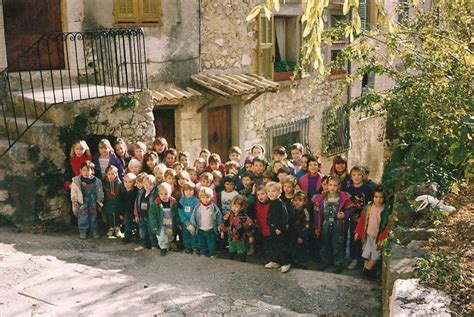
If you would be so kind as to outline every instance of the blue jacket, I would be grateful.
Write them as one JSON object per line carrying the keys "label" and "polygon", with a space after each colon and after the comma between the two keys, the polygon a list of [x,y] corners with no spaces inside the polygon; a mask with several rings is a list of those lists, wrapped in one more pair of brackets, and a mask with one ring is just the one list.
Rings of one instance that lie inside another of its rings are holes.
{"label": "blue jacket", "polygon": [[[141,204],[142,194],[145,190],[143,188],[139,190],[138,190],[134,207],[134,218],[138,219],[139,217],[139,211]],[[151,192],[148,197],[148,208],[149,208],[148,212],[149,212],[151,207],[158,195],[156,187],[151,191]],[[146,217],[148,218],[148,213]]]}
{"label": "blue jacket", "polygon": [[[214,223],[214,230],[217,234],[219,230],[218,231],[219,226],[223,226],[223,217],[221,212],[215,203],[211,203],[212,214],[212,218]],[[201,223],[200,203],[196,205],[195,205],[192,213],[190,221],[192,226],[196,229],[196,231],[200,229]]]}
{"label": "blue jacket", "polygon": [[[121,181],[122,180],[123,180],[124,173],[124,169],[121,162],[114,153],[110,153],[109,156],[109,165],[112,165],[118,168],[118,175]],[[95,164],[95,176],[99,178],[100,179],[102,179],[101,168],[99,161],[99,155],[98,153],[93,156],[92,162]]]}
{"label": "blue jacket", "polygon": [[178,208],[178,212],[180,220],[183,225],[185,225],[190,222],[191,216],[195,206],[199,204],[199,200],[194,196],[190,198],[183,196],[179,201]]}

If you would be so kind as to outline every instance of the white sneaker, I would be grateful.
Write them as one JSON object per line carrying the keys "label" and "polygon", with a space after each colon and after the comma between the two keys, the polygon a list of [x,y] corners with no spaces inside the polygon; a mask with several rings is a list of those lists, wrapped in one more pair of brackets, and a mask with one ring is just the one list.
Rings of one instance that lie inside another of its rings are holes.
{"label": "white sneaker", "polygon": [[120,227],[116,227],[115,230],[115,236],[119,238],[123,238],[124,236],[124,234],[120,231]]}
{"label": "white sneaker", "polygon": [[137,246],[134,250],[136,251],[140,251],[146,249],[144,247],[140,245],[141,246]]}
{"label": "white sneaker", "polygon": [[278,268],[281,266],[277,263],[269,261],[271,262],[267,263],[264,267],[270,269],[274,268]]}
{"label": "white sneaker", "polygon": [[281,273],[285,273],[289,271],[291,269],[291,265],[289,264],[281,266],[280,271]]}
{"label": "white sneaker", "polygon": [[111,227],[111,228],[108,229],[107,236],[110,237],[114,235],[115,229]]}
{"label": "white sneaker", "polygon": [[358,265],[358,261],[357,259],[353,259],[349,265],[348,268],[349,270],[353,270],[356,269],[357,265]]}

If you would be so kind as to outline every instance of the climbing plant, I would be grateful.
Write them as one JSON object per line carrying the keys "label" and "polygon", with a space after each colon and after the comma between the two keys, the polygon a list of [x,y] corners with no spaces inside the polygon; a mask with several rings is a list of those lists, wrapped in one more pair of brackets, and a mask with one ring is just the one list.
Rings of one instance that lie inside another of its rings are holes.
{"label": "climbing plant", "polygon": [[125,93],[120,96],[112,107],[112,112],[114,112],[117,110],[133,110],[138,104],[138,99],[136,95],[132,93]]}

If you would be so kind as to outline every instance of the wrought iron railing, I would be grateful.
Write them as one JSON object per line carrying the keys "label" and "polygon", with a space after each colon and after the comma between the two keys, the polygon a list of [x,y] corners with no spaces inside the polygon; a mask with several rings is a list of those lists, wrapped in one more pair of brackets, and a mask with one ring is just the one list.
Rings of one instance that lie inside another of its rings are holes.
{"label": "wrought iron railing", "polygon": [[309,127],[310,121],[313,117],[307,117],[302,119],[294,121],[288,122],[283,123],[278,125],[269,127],[266,131],[267,145],[267,149],[268,153],[272,153],[273,148],[277,146],[282,146],[286,148],[287,153],[290,153],[292,144],[297,143],[301,143],[305,148],[305,153],[312,153],[309,143]]}
{"label": "wrought iron railing", "polygon": [[14,61],[8,63],[8,67],[0,72],[0,101],[3,120],[0,123],[0,129],[8,140],[7,148],[2,148],[1,157],[55,104],[100,97],[140,91],[148,87],[146,62],[145,41],[143,30],[139,28],[122,28],[118,29],[103,29],[80,32],[58,32],[45,34],[25,51]]}
{"label": "wrought iron railing", "polygon": [[349,123],[350,110],[345,104],[336,109],[331,107],[324,110],[323,117],[323,153],[328,156],[333,156],[347,151],[351,148],[350,135],[350,121]]}

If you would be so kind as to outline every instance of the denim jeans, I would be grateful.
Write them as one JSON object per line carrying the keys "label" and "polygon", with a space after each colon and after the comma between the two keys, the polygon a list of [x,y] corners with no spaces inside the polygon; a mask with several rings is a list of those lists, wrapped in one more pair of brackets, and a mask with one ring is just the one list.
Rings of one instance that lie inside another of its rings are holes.
{"label": "denim jeans", "polygon": [[140,217],[139,220],[139,233],[141,242],[143,247],[148,248],[154,247],[158,247],[158,243],[156,235],[153,233],[151,228],[149,224],[149,219],[146,217]]}
{"label": "denim jeans", "polygon": [[84,197],[84,203],[79,207],[77,215],[78,221],[78,228],[81,233],[87,233],[87,231],[94,232],[97,230],[97,209],[96,204],[97,206],[96,197],[94,196],[92,197]]}

